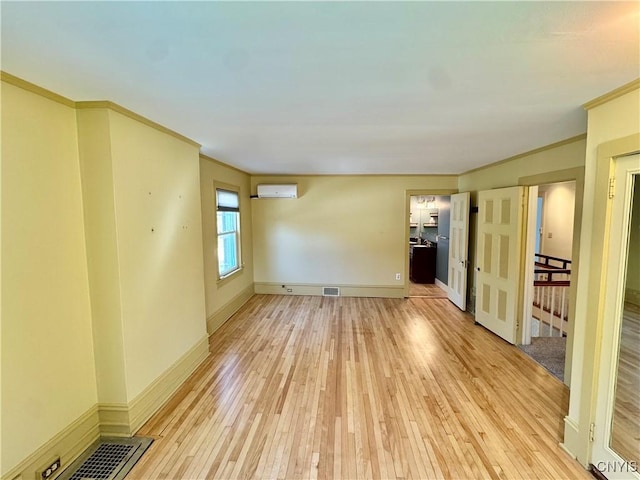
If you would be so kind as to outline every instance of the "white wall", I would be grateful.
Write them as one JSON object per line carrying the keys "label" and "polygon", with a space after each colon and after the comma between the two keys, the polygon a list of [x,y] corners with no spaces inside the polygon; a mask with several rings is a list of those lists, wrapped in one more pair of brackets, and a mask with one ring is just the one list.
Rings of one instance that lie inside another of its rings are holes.
{"label": "white wall", "polygon": [[543,185],[539,187],[539,196],[544,194],[543,219],[543,235],[541,253],[547,255],[571,260],[572,256],[573,228],[575,207],[575,192],[576,188],[575,181]]}

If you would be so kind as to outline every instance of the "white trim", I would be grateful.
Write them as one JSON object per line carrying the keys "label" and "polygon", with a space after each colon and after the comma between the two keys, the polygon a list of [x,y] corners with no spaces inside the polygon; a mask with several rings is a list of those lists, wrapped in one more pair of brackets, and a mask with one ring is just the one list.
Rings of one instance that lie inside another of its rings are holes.
{"label": "white trim", "polygon": [[450,291],[449,286],[437,278],[435,280],[435,284],[440,288],[444,290],[447,295],[451,292]]}
{"label": "white trim", "polygon": [[527,217],[526,219],[525,254],[524,278],[523,295],[523,315],[521,337],[521,341],[523,345],[529,345],[531,342],[531,324],[534,295],[534,274],[535,266],[534,259],[535,249],[535,237],[539,234],[536,230],[537,222],[537,201],[539,194],[537,185],[529,186]]}

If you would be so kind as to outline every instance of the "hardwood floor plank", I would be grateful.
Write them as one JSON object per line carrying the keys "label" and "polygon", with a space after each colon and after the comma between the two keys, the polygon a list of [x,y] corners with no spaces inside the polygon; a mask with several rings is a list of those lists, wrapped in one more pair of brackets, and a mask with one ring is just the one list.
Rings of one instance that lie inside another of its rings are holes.
{"label": "hardwood floor plank", "polygon": [[590,475],[559,447],[568,401],[568,389],[516,348],[473,323],[473,319],[441,298],[382,299],[276,296],[256,295],[210,339],[210,356],[163,408],[141,428],[139,434],[155,436],[156,441],[129,475],[129,479],[224,479],[247,478],[284,479],[522,479],[543,478],[590,479]]}

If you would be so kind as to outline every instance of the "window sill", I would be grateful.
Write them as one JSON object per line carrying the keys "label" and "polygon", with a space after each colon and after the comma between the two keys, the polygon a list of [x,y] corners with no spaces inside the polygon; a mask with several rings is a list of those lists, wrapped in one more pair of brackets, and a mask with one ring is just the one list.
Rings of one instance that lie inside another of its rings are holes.
{"label": "window sill", "polygon": [[229,273],[222,277],[219,277],[217,281],[217,285],[218,287],[222,286],[235,278],[243,272],[244,268],[244,266],[240,266],[239,268]]}

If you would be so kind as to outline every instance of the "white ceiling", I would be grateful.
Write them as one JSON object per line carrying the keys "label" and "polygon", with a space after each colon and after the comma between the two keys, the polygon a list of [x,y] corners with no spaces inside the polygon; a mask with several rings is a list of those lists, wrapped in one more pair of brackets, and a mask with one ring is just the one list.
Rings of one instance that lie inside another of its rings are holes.
{"label": "white ceiling", "polygon": [[586,132],[586,115],[580,105],[640,76],[640,2],[357,2],[351,3],[255,2],[1,2],[2,70],[76,100],[111,100],[201,143],[203,153],[253,173],[457,173]]}

